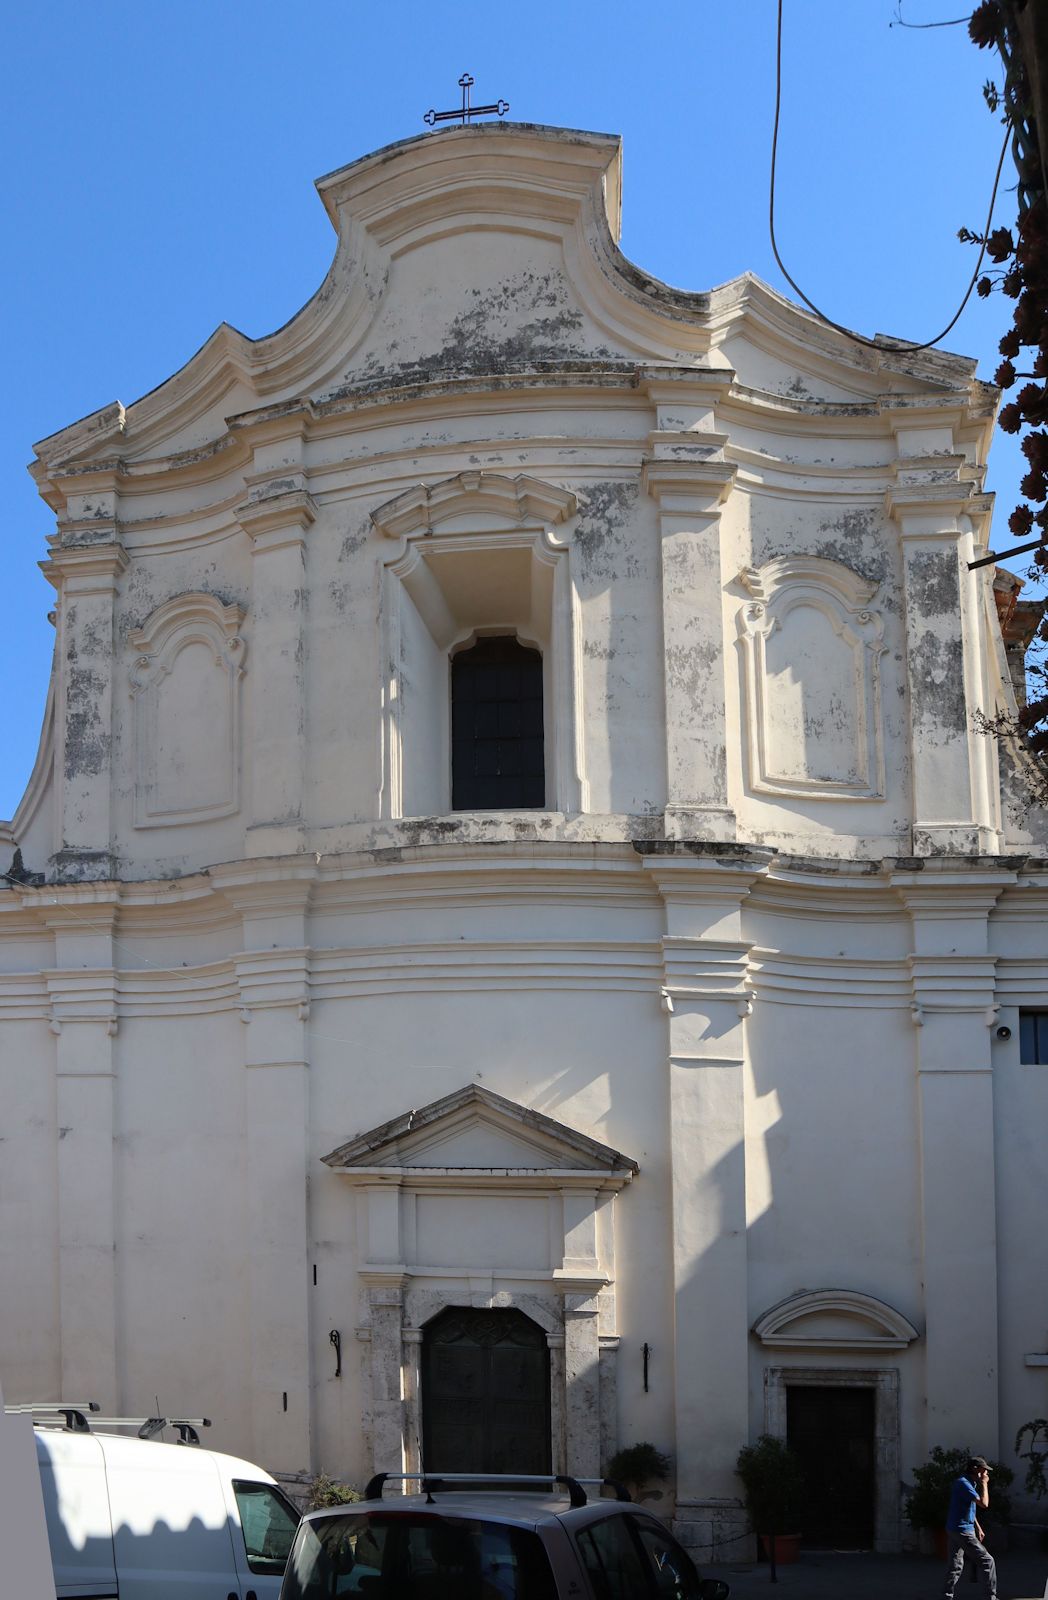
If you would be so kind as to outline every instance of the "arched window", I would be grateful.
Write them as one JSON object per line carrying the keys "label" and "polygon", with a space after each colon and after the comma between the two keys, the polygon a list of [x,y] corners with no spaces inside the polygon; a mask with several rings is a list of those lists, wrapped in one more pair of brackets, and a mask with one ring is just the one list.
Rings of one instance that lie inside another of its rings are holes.
{"label": "arched window", "polygon": [[453,810],[541,808],[545,805],[543,698],[543,663],[539,651],[522,646],[513,635],[480,638],[473,646],[454,655],[451,664],[452,806]]}

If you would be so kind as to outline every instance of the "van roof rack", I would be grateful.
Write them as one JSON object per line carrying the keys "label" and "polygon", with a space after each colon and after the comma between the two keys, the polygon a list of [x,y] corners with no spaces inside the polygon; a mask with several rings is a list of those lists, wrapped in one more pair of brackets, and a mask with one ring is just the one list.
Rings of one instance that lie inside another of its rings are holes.
{"label": "van roof rack", "polygon": [[179,1432],[178,1445],[200,1445],[198,1428],[211,1426],[211,1419],[204,1417],[196,1418],[103,1416],[99,1415],[100,1408],[97,1402],[50,1402],[5,1406],[4,1411],[12,1413],[29,1413],[41,1419],[62,1416],[66,1430],[77,1432],[91,1432],[98,1428],[136,1428],[140,1439],[152,1440],[168,1426]]}
{"label": "van roof rack", "polygon": [[628,1502],[633,1498],[623,1484],[608,1478],[579,1478],[564,1474],[419,1473],[391,1473],[381,1472],[371,1477],[364,1491],[364,1501],[378,1501],[382,1499],[384,1485],[389,1481],[418,1482],[429,1503],[433,1503],[433,1492],[449,1491],[453,1486],[467,1485],[497,1489],[520,1485],[537,1486],[561,1486],[567,1490],[572,1509],[589,1503],[584,1485],[614,1488],[616,1500]]}

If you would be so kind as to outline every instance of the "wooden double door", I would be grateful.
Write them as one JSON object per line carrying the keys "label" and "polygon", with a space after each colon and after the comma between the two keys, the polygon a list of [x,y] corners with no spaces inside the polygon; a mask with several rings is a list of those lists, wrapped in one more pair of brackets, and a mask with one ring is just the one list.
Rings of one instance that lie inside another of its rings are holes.
{"label": "wooden double door", "polygon": [[421,1378],[422,1450],[426,1472],[547,1473],[552,1470],[550,1419],[550,1360],[545,1331],[516,1309],[479,1310],[448,1308],[426,1326],[423,1336]]}
{"label": "wooden double door", "polygon": [[803,1525],[800,1531],[807,1547],[866,1551],[874,1547],[876,1482],[875,1475],[875,1390],[871,1387],[824,1386],[790,1386],[787,1395],[787,1442],[799,1455],[805,1479]]}

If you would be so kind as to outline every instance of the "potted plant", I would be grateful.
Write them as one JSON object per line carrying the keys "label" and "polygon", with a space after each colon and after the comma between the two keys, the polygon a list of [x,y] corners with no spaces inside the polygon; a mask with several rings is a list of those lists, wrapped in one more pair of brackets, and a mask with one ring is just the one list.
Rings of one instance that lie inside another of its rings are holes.
{"label": "potted plant", "polygon": [[671,1465],[670,1458],[648,1442],[640,1442],[632,1446],[621,1449],[611,1458],[607,1468],[608,1478],[625,1486],[635,1501],[662,1499],[662,1491],[647,1487],[654,1481],[663,1481],[668,1477]]}
{"label": "potted plant", "polygon": [[799,1548],[804,1486],[803,1474],[799,1459],[783,1439],[763,1433],[755,1444],[742,1447],[737,1460],[736,1471],[744,1486],[744,1500],[753,1526],[767,1555],[780,1565],[796,1561]]}
{"label": "potted plant", "polygon": [[[956,1478],[965,1474],[971,1451],[965,1448],[944,1449],[936,1445],[925,1463],[913,1469],[914,1484],[907,1494],[905,1509],[907,1519],[916,1531],[927,1530],[933,1539],[936,1555],[945,1560],[947,1544],[945,1527],[952,1486]],[[991,1461],[990,1506],[987,1518],[978,1520],[987,1528],[988,1540],[1001,1548],[1003,1541],[1003,1530],[1010,1520],[1011,1509],[1007,1490],[1014,1477],[1012,1470],[998,1462]]]}

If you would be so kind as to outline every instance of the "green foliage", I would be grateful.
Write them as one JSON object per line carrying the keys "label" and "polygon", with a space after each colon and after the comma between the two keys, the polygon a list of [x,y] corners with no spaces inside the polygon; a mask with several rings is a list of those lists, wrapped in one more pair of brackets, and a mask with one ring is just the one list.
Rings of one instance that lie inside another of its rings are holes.
{"label": "green foliage", "polygon": [[311,1511],[359,1501],[361,1497],[360,1493],[348,1485],[332,1478],[326,1474],[320,1472],[310,1482],[307,1509]]}
{"label": "green foliage", "polygon": [[804,1476],[798,1457],[783,1440],[763,1433],[755,1444],[743,1447],[737,1459],[736,1472],[743,1482],[745,1503],[756,1532],[772,1534],[796,1532],[801,1524],[804,1496]]}
{"label": "green foliage", "polygon": [[[1039,1499],[1048,1492],[1048,1479],[1044,1468],[1048,1460],[1048,1419],[1040,1418],[1024,1424],[1018,1431],[1015,1443],[1015,1454],[1029,1461],[1024,1483],[1025,1492]],[[1024,1441],[1028,1446],[1027,1450],[1022,1448]],[[1038,1448],[1039,1439],[1044,1448]]]}
{"label": "green foliage", "polygon": [[[972,1452],[966,1448],[945,1449],[935,1446],[926,1463],[913,1469],[914,1485],[906,1498],[905,1513],[912,1527],[935,1529],[945,1527],[952,1485],[956,1478],[965,1474]],[[991,1459],[990,1504],[985,1520],[1003,1524],[1010,1522],[1011,1510],[1008,1488],[1014,1478],[1013,1470]]]}
{"label": "green foliage", "polygon": [[608,1463],[607,1474],[609,1478],[626,1486],[636,1500],[662,1498],[659,1492],[645,1491],[645,1486],[651,1482],[665,1480],[671,1469],[671,1458],[648,1442],[641,1442],[619,1450]]}

